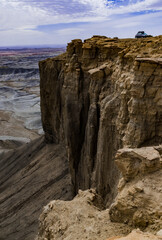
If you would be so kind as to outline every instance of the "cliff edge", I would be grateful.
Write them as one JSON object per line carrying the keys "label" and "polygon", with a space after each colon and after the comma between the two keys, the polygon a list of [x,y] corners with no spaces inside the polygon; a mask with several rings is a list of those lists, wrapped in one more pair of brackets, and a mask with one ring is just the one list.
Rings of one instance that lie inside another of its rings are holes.
{"label": "cliff edge", "polygon": [[47,142],[63,143],[66,147],[72,180],[76,194],[79,188],[83,190],[93,187],[97,189],[97,191],[104,199],[108,206],[117,194],[117,185],[120,174],[114,163],[114,158],[118,149],[125,147],[133,148],[146,146],[157,145],[162,142],[162,102],[161,91],[162,61],[162,49],[161,44],[162,40],[162,36],[144,39],[112,39],[100,36],[95,36],[84,41],[77,39],[68,44],[66,53],[52,59],[48,59],[40,62],[40,83],[41,101],[42,121],[46,139]]}

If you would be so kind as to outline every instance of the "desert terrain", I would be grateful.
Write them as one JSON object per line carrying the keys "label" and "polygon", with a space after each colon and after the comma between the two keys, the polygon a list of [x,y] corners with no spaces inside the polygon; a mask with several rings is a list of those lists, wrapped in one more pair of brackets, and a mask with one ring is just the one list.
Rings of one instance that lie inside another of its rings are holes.
{"label": "desert terrain", "polygon": [[15,49],[9,48],[7,49],[0,49],[0,152],[5,151],[9,149],[13,149],[23,144],[23,143],[27,143],[43,134],[42,126],[41,122],[40,103],[39,71],[38,62],[49,57],[53,57],[63,52],[65,50],[62,48],[21,48]]}

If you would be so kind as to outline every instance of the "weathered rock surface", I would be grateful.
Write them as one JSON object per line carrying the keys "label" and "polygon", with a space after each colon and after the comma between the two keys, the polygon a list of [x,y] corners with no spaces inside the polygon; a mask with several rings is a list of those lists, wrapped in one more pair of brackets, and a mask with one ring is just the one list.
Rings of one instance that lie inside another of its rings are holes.
{"label": "weathered rock surface", "polygon": [[153,235],[153,234],[148,233],[144,233],[138,230],[133,230],[128,236],[124,237],[113,237],[106,240],[158,240],[162,239],[161,237]]}
{"label": "weathered rock surface", "polygon": [[110,209],[110,217],[112,221],[123,222],[127,223],[134,226],[142,229],[146,228],[150,230],[160,230],[162,227],[162,201],[161,203],[162,195],[162,160],[161,156],[162,152],[162,145],[157,147],[147,147],[131,149],[125,149],[119,150],[116,156],[116,162],[121,172],[123,177],[120,181],[119,188],[118,187],[119,192],[115,201],[112,205]]}
{"label": "weathered rock surface", "polygon": [[[96,36],[83,42],[79,40],[74,40],[68,45],[66,53],[52,59],[48,59],[40,62],[41,111],[43,127],[47,145],[42,138],[14,151],[0,155],[0,189],[1,193],[0,200],[0,239],[17,239],[32,240],[36,234],[38,224],[37,220],[43,206],[54,199],[44,210],[40,218],[41,223],[38,240],[51,239],[104,239],[117,235],[121,236],[131,231],[132,226],[137,226],[155,232],[159,231],[161,227],[161,211],[160,207],[161,193],[161,149],[159,145],[162,141],[162,111],[161,80],[162,72],[161,49],[162,36],[146,39],[112,39]],[[81,189],[95,188],[100,197],[92,191],[82,192],[71,202],[57,201],[55,199],[71,200],[73,193],[71,183],[71,178],[76,193]],[[122,173],[124,178],[120,182],[118,195],[110,211],[110,216],[108,210],[101,210],[101,196],[105,205],[109,207],[117,193],[117,187],[120,174],[119,169]],[[123,148],[117,155],[116,161],[119,171],[115,164],[115,156],[118,150]],[[120,221],[120,223],[110,221],[110,217],[113,221]]]}
{"label": "weathered rock surface", "polygon": [[73,197],[73,193],[66,154],[64,147],[60,145],[50,144],[46,144],[43,138],[40,138],[17,149],[0,155],[0,222],[0,240],[32,240],[36,236],[38,229],[38,220],[39,216],[42,211],[42,207],[52,200],[57,199],[69,200]]}
{"label": "weathered rock surface", "polygon": [[158,236],[162,237],[162,229],[161,229],[157,232],[157,236]]}
{"label": "weathered rock surface", "polygon": [[131,228],[124,224],[118,223],[112,223],[109,217],[108,210],[103,210],[103,205],[101,197],[96,194],[94,190],[89,190],[85,191],[79,191],[79,194],[71,201],[63,201],[57,200],[51,201],[48,205],[44,207],[43,213],[41,214],[40,219],[39,235],[37,240],[44,240],[48,239],[53,240],[72,240],[76,239],[83,240],[87,239],[90,240],[104,240],[111,236],[118,235],[125,235],[132,230]]}
{"label": "weathered rock surface", "polygon": [[[162,161],[161,157],[162,151],[162,146],[157,146],[155,147],[149,147],[135,148],[133,149],[127,148],[119,150],[116,155],[116,163],[122,173],[123,177],[120,181],[118,188],[119,192],[115,200],[110,209],[104,210],[104,201],[94,190],[80,191],[78,195],[70,202],[59,201],[59,200],[50,202],[47,206],[44,207],[44,210],[40,217],[40,223],[39,232],[37,240],[41,240],[48,239],[52,240],[57,239],[62,240],[64,239],[69,240],[76,239],[89,240],[96,239],[104,240],[108,237],[112,237],[111,240],[116,239],[127,240],[147,240],[160,239],[160,230],[162,227],[162,207],[161,203],[162,195],[162,188],[161,184],[162,180]],[[126,237],[113,237],[111,236],[119,236],[124,235],[135,227],[144,229],[155,234],[148,233],[144,233],[140,231],[134,231]]]}
{"label": "weathered rock surface", "polygon": [[157,144],[161,143],[162,137],[162,97],[161,93],[162,61],[161,62],[162,50],[161,46],[162,40],[162,36],[146,39],[110,39],[105,37],[96,36],[83,42],[80,40],[74,40],[68,44],[66,53],[58,57],[40,62],[40,70],[41,106],[43,127],[45,132],[46,140],[51,142],[62,143],[66,146],[72,179],[76,192],[79,189],[87,189],[91,187],[96,187],[98,192],[105,200],[109,204],[116,194],[116,187],[119,177],[119,173],[114,163],[114,158],[118,149],[126,146],[131,148]]}

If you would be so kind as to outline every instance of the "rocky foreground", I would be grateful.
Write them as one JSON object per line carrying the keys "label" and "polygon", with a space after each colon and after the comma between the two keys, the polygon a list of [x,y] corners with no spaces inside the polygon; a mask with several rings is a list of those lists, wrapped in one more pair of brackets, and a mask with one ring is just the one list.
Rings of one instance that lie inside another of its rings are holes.
{"label": "rocky foreground", "polygon": [[[144,39],[113,39],[97,36],[84,41],[74,40],[68,44],[66,53],[54,58],[45,60],[40,62],[40,77],[41,105],[42,122],[45,135],[45,141],[41,139],[17,150],[13,153],[4,154],[1,159],[3,181],[1,190],[2,194],[0,239],[32,239],[47,240],[99,239],[103,240],[112,239],[130,240],[134,239],[155,240],[161,239],[162,217],[162,208],[161,204],[162,194],[161,180],[162,172],[162,88],[162,36]],[[45,206],[40,218],[40,225],[38,230],[38,217],[44,204]],[[69,200],[80,191],[78,195],[71,201],[56,200],[64,196],[64,200]],[[130,233],[135,227],[140,229]],[[129,233],[128,237],[122,237]]]}
{"label": "rocky foreground", "polygon": [[[118,195],[109,209],[104,210],[104,200],[93,190],[79,191],[78,195],[70,202],[55,200],[51,202],[45,207],[43,212],[40,217],[40,223],[38,240],[50,239],[71,240],[75,239],[104,240],[109,237],[125,235],[133,229],[131,228],[136,228],[157,234],[162,227],[162,217],[161,213],[162,207],[161,199],[162,195],[162,189],[161,185],[162,179],[162,157],[162,146],[155,148],[151,147],[119,150],[116,156],[116,162],[123,175],[118,186]],[[124,240],[145,240],[162,239],[162,235],[158,236],[151,234],[146,234],[146,235],[139,231],[129,234],[128,238],[120,238]],[[119,239],[117,238],[109,238],[112,239]]]}

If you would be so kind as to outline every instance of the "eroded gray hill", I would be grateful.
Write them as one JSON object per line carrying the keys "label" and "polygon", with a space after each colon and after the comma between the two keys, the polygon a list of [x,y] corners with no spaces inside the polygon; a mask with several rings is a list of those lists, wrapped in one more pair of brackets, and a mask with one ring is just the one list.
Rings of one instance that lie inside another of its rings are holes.
{"label": "eroded gray hill", "polygon": [[71,184],[66,154],[64,147],[60,145],[48,144],[45,143],[44,138],[40,138],[16,150],[0,156],[0,223],[0,239],[3,240],[30,240],[34,238],[38,230],[38,219],[44,205],[46,205],[51,199],[62,199],[67,200],[71,199],[73,195],[72,193]]}

